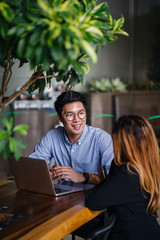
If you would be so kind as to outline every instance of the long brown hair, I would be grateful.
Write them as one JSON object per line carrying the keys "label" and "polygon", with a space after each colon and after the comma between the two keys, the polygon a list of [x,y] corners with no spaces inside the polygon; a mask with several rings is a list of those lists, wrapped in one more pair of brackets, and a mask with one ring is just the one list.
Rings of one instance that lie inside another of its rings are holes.
{"label": "long brown hair", "polygon": [[156,211],[160,205],[160,163],[159,148],[155,134],[153,129],[151,125],[147,119],[141,116],[133,115],[124,115],[117,120],[112,133],[113,136],[114,152],[115,157],[114,158],[115,163],[118,165],[126,164],[128,171],[132,172],[130,167],[133,167],[137,172],[139,176],[141,190],[145,198],[144,189],[150,196],[147,208],[148,212],[153,215]]}

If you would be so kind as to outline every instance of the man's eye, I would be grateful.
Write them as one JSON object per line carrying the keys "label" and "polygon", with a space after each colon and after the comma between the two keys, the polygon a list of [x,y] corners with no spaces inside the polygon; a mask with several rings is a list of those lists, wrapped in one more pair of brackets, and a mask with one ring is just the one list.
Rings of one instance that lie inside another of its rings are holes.
{"label": "man's eye", "polygon": [[84,115],[85,113],[83,111],[78,113],[81,115]]}
{"label": "man's eye", "polygon": [[73,116],[73,114],[72,113],[68,113],[67,116]]}

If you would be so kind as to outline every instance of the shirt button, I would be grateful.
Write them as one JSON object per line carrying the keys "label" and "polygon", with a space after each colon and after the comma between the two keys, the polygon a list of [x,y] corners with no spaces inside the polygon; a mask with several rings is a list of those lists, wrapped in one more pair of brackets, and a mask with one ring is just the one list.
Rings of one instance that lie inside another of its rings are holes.
{"label": "shirt button", "polygon": [[74,152],[74,149],[72,149],[72,152]]}
{"label": "shirt button", "polygon": [[81,142],[78,142],[78,145],[81,145]]}

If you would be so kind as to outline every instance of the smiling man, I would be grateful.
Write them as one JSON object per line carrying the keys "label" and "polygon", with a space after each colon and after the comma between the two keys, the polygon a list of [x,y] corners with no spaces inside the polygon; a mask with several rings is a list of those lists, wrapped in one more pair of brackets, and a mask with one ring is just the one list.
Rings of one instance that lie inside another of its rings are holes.
{"label": "smiling man", "polygon": [[87,111],[87,104],[86,100],[82,94],[78,92],[74,91],[63,92],[63,93],[57,97],[55,104],[55,108],[57,112],[57,116],[60,122],[64,125],[50,130],[46,134],[36,146],[34,152],[29,156],[33,158],[44,159],[47,161],[48,165],[53,157],[55,161],[55,165],[51,168],[50,167],[50,172],[52,179],[59,177],[61,179],[68,179],[76,183],[84,183],[97,184],[101,182],[109,171],[111,163],[113,159],[113,150],[112,139],[110,135],[106,132],[98,128],[93,127],[86,124]]}

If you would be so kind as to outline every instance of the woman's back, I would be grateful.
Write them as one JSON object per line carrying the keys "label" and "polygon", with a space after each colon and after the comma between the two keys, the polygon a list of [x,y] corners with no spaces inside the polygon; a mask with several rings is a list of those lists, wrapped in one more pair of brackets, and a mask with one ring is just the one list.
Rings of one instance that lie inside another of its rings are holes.
{"label": "woman's back", "polygon": [[[150,239],[156,240],[160,240],[160,227],[156,219],[156,215],[152,216],[147,213],[147,207],[148,201],[142,195],[140,188],[139,180],[138,175],[132,174],[127,172],[126,166],[119,167],[115,166],[115,170],[110,174],[116,178],[116,172],[118,171],[119,178],[119,182],[118,186],[119,190],[118,190],[122,196],[121,203],[117,205],[118,201],[114,201],[115,205],[109,209],[112,212],[116,212],[117,216],[117,220],[112,232],[110,240],[114,240],[118,239],[129,240],[135,239],[136,240],[152,240]],[[116,191],[116,187],[113,186],[113,192]],[[123,186],[120,190],[121,182],[123,183]]]}
{"label": "woman's back", "polygon": [[160,205],[160,165],[159,148],[153,128],[147,119],[141,116],[133,115],[124,115],[117,120],[112,132],[114,151],[114,157],[108,178],[107,180],[88,193],[86,197],[86,206],[93,210],[101,210],[107,208],[111,211],[114,211],[117,215],[117,219],[115,225],[112,230],[110,238],[112,240],[152,240],[160,240],[160,227],[157,222],[155,213]]}
{"label": "woman's back", "polygon": [[[107,208],[109,212],[115,212],[117,216],[116,222],[111,232],[110,240],[133,240],[131,239],[138,240],[149,240],[151,239],[156,240],[160,240],[160,227],[157,222],[156,218],[146,212],[148,201],[143,196],[140,189],[139,178],[135,171],[133,173],[129,173],[125,165],[121,166],[116,166],[113,161],[108,179],[108,180],[101,184],[97,187],[88,193],[86,199],[86,206],[92,210],[99,210]],[[151,236],[155,236],[152,239]]]}

